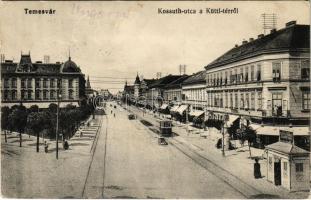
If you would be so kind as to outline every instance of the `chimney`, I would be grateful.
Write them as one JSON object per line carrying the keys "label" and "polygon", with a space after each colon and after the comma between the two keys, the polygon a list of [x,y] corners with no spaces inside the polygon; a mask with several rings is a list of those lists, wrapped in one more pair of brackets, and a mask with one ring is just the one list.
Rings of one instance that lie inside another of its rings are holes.
{"label": "chimney", "polygon": [[36,61],[36,63],[42,63],[42,61]]}
{"label": "chimney", "polygon": [[239,46],[238,44],[235,44],[235,48]]}
{"label": "chimney", "polygon": [[277,32],[276,31],[275,27],[274,29],[272,29],[270,30],[270,34]]}
{"label": "chimney", "polygon": [[57,60],[56,64],[60,64],[59,60],[58,62]]}
{"label": "chimney", "polygon": [[255,41],[254,40],[254,38],[249,38],[249,42]]}
{"label": "chimney", "polygon": [[5,63],[13,63],[13,60],[5,60]]}
{"label": "chimney", "polygon": [[296,21],[292,21],[288,22],[284,25],[286,25],[286,27],[288,27],[296,25]]}
{"label": "chimney", "polygon": [[260,34],[259,33],[258,38],[260,38],[264,37],[264,34]]}
{"label": "chimney", "polygon": [[243,40],[242,42],[242,46],[243,45],[247,43],[247,40]]}

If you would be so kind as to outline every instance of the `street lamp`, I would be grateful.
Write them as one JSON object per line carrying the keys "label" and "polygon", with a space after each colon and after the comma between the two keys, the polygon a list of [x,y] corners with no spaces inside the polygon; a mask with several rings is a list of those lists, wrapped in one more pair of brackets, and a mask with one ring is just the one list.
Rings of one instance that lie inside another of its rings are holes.
{"label": "street lamp", "polygon": [[59,114],[60,100],[62,96],[60,95],[62,94],[58,94],[57,99],[57,112],[56,127],[56,159],[58,159],[58,144],[59,128]]}

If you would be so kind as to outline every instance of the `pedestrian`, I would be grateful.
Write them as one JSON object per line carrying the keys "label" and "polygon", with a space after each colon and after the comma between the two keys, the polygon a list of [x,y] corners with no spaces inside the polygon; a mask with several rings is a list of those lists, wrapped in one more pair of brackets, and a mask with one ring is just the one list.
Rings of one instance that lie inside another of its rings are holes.
{"label": "pedestrian", "polygon": [[114,116],[115,118],[115,113],[113,114]]}
{"label": "pedestrian", "polygon": [[65,150],[69,149],[69,145],[67,140],[65,140],[64,144],[64,148]]}
{"label": "pedestrian", "polygon": [[48,153],[48,145],[46,141],[45,141],[44,145],[45,153]]}
{"label": "pedestrian", "polygon": [[111,109],[111,113],[112,115],[112,111]]}
{"label": "pedestrian", "polygon": [[79,130],[79,137],[81,138],[83,135],[82,130]]}
{"label": "pedestrian", "polygon": [[261,174],[260,165],[258,162],[258,161],[257,157],[255,160],[254,167],[254,175],[255,179],[261,178]]}

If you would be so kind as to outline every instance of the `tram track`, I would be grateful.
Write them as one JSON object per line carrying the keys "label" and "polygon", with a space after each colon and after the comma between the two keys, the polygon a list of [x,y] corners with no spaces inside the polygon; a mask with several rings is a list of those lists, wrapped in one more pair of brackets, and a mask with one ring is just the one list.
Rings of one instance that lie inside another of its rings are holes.
{"label": "tram track", "polygon": [[[104,159],[104,163],[105,165],[106,151],[106,144],[107,134],[108,118],[105,114],[103,117],[102,115],[99,124],[100,124],[98,130],[97,130],[95,138],[90,151],[92,155],[91,156],[90,164],[89,164],[86,177],[84,182],[81,197],[84,198],[85,198],[85,194],[86,188],[89,178],[92,165],[94,160],[94,156],[96,151],[97,144],[100,136],[100,131],[101,133],[102,129],[103,118],[106,117],[106,122],[105,139],[105,148]],[[103,185],[102,192],[101,191],[103,197],[103,191],[104,186]],[[104,174],[103,176],[105,176],[105,168],[104,170]],[[104,177],[103,178],[104,181]]]}
{"label": "tram track", "polygon": [[[189,147],[188,145],[181,142],[173,137],[168,139],[168,143],[184,155],[200,166],[214,175],[226,184],[232,188],[246,198],[252,198],[259,195],[263,193],[252,186],[248,184],[235,175],[230,172],[199,153]],[[152,132],[158,135],[160,132],[154,130],[159,130],[160,126],[154,121],[155,119],[151,121],[138,115],[137,119],[143,120],[153,125],[147,128]],[[141,124],[145,125],[144,123]]]}

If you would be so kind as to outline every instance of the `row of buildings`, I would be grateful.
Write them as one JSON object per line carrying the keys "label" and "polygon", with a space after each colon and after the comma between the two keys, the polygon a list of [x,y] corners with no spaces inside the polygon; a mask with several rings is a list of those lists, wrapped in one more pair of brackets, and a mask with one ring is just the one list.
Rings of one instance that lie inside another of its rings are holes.
{"label": "row of buildings", "polygon": [[238,119],[241,124],[249,124],[257,133],[257,140],[264,144],[270,144],[278,141],[280,130],[290,131],[294,134],[296,142],[309,146],[310,95],[310,25],[297,25],[295,20],[287,23],[285,27],[279,30],[274,29],[267,35],[260,34],[257,38],[250,38],[248,41],[244,40],[241,45],[237,45],[207,65],[200,71],[192,75],[170,75],[157,79],[139,79],[138,74],[133,85],[125,85],[123,93],[123,99],[145,105],[150,108],[169,109],[171,114],[175,112],[186,115],[201,116],[205,122],[210,119],[223,121],[227,117],[229,125]]}
{"label": "row of buildings", "polygon": [[85,76],[75,62],[69,57],[67,61],[63,63],[59,62],[53,63],[44,63],[41,61],[32,62],[30,54],[21,54],[20,62],[14,62],[11,60],[1,60],[1,107],[6,106],[10,107],[22,103],[24,106],[29,107],[36,104],[40,108],[47,108],[52,103],[57,103],[58,99],[60,102],[60,106],[63,107],[69,104],[77,106],[80,106],[82,101],[93,95],[94,91],[91,87],[89,77],[85,81]]}

